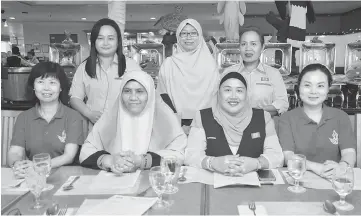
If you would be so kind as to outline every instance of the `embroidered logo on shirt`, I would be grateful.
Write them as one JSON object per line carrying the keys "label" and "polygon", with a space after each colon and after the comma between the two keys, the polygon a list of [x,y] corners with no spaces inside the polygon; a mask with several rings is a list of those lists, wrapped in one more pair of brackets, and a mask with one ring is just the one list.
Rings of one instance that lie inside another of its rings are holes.
{"label": "embroidered logo on shirt", "polygon": [[267,77],[261,77],[261,81],[269,81],[269,78]]}
{"label": "embroidered logo on shirt", "polygon": [[207,139],[216,139],[216,137],[207,137]]}
{"label": "embroidered logo on shirt", "polygon": [[66,138],[66,134],[64,129],[61,136],[58,135],[58,137],[60,141],[60,142],[65,143]]}
{"label": "embroidered logo on shirt", "polygon": [[260,137],[260,132],[255,132],[257,133],[251,133],[252,140],[253,139],[255,139]]}
{"label": "embroidered logo on shirt", "polygon": [[332,136],[333,137],[328,139],[330,140],[332,144],[337,145],[338,145],[338,135],[336,131],[334,129],[332,135]]}

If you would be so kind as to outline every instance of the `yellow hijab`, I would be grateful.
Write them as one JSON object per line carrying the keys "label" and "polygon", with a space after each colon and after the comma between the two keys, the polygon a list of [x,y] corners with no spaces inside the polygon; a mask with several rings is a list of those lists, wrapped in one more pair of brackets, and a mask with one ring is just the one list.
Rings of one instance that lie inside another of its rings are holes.
{"label": "yellow hijab", "polygon": [[[203,37],[202,29],[199,23],[193,19],[187,19],[181,22],[176,32],[178,43],[176,53],[166,59],[162,65],[159,72],[159,83],[157,89],[159,93],[167,93],[171,99],[177,111],[181,116],[182,119],[193,119],[197,111],[202,109],[211,107],[212,99],[215,95],[215,91],[219,78],[219,74],[216,62],[210,52]],[[187,53],[179,43],[180,39],[180,31],[188,24],[192,25],[198,31],[199,37],[199,43],[196,49]]]}

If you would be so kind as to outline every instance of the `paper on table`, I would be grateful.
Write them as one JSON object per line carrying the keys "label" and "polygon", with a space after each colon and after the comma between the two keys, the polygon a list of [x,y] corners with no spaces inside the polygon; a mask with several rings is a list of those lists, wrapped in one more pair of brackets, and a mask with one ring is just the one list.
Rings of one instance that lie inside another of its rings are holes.
{"label": "paper on table", "polygon": [[[325,215],[330,215],[323,210],[323,202],[256,202],[256,209],[255,211],[257,216],[266,215],[318,215],[316,216]],[[248,207],[248,203],[244,204],[238,206],[239,215],[253,215],[253,213]]]}
{"label": "paper on table", "polygon": [[[29,190],[24,179],[16,179],[11,168],[1,168],[1,193],[5,195],[5,194],[9,195],[10,194],[21,194],[26,192]],[[20,184],[18,183],[22,182],[20,186],[16,187],[13,186]]]}
{"label": "paper on table", "polygon": [[120,175],[111,172],[101,171],[94,179],[90,187],[91,190],[97,190],[104,189],[108,190],[111,189],[116,190],[121,189],[130,188],[134,186],[139,176],[141,171],[137,170],[136,172],[132,173],[124,173]]}
{"label": "paper on table", "polygon": [[80,176],[80,178],[73,184],[74,188],[72,190],[64,191],[61,188],[65,185],[75,177],[76,176],[70,176],[68,180],[62,185],[54,195],[56,196],[67,195],[80,195],[103,194],[111,194],[134,195],[139,194],[147,190],[150,186],[147,171],[142,171],[133,187],[120,189],[104,188],[94,189],[90,189],[93,181],[96,177],[95,175],[88,175]]}
{"label": "paper on table", "polygon": [[103,215],[107,214],[120,215],[141,215],[146,212],[149,208],[153,206],[157,200],[157,197],[136,197],[117,195],[115,195],[110,198],[102,202],[94,207],[90,209],[86,212],[83,214],[90,215]]}
{"label": "paper on table", "polygon": [[78,209],[77,208],[76,215],[85,215],[86,212],[93,207],[105,201],[107,199],[85,199],[84,201]]}
{"label": "paper on table", "polygon": [[[237,206],[239,215],[253,215],[253,211],[249,209],[248,205],[239,205]],[[255,211],[257,216],[266,216],[268,215],[266,210],[264,206],[255,204],[257,205],[256,207],[256,211]]]}
{"label": "paper on table", "polygon": [[214,173],[214,188],[217,188],[229,185],[246,185],[259,186],[260,188],[260,182],[258,178],[258,176],[256,172],[250,172],[241,177],[237,177],[222,175],[224,174]]}
{"label": "paper on table", "polygon": [[181,183],[188,183],[197,182],[206,184],[211,185],[213,185],[213,173],[204,169],[197,168],[188,166],[184,167],[182,167],[182,169],[186,168],[187,169],[185,175],[185,176],[187,180],[184,182]]}

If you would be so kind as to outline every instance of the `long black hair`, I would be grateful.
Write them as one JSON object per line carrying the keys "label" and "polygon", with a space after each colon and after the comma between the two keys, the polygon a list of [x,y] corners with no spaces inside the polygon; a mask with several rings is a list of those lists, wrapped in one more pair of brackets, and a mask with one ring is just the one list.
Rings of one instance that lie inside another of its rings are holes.
{"label": "long black hair", "polygon": [[101,27],[107,25],[113,27],[117,33],[118,45],[116,52],[118,56],[118,74],[120,78],[124,73],[126,68],[126,62],[124,54],[123,55],[122,37],[120,29],[118,25],[115,21],[108,18],[104,18],[99,20],[94,24],[94,25],[91,32],[91,39],[90,37],[91,45],[90,54],[88,58],[86,60],[85,70],[88,75],[92,78],[97,78],[96,73],[96,66],[98,55],[95,44],[99,34]]}
{"label": "long black hair", "polygon": [[68,94],[69,90],[69,81],[64,71],[63,67],[61,67],[58,63],[50,62],[40,62],[33,67],[28,78],[27,84],[29,89],[28,93],[32,94],[31,95],[33,104],[39,103],[39,99],[36,96],[34,90],[34,85],[35,79],[40,77],[42,78],[53,77],[59,80],[60,84],[61,91],[59,95],[59,99],[64,105],[68,105],[69,98]]}

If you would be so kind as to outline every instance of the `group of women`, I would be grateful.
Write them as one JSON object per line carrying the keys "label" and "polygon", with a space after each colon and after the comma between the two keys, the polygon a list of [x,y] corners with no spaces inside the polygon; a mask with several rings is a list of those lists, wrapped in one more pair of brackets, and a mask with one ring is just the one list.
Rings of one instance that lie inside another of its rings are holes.
{"label": "group of women", "polygon": [[[159,83],[156,90],[152,78],[140,69],[134,61],[125,57],[122,52],[122,40],[119,28],[113,20],[101,19],[94,26],[91,33],[91,45],[90,56],[78,67],[68,95],[68,82],[63,70],[58,64],[50,62],[36,64],[31,71],[28,84],[34,94],[35,106],[20,114],[15,124],[13,137],[8,155],[8,165],[14,168],[15,175],[20,177],[24,176],[34,154],[46,152],[50,154],[52,159],[52,167],[74,164],[78,152],[80,165],[95,169],[102,169],[117,173],[130,172],[159,165],[162,156],[174,155],[186,165],[193,166],[225,174],[240,175],[260,169],[282,167],[293,154],[304,154],[307,158],[307,169],[327,178],[332,174],[332,170],[339,166],[354,166],[356,159],[356,143],[349,118],[343,111],[323,105],[332,82],[332,77],[328,69],[320,64],[307,65],[298,78],[299,94],[304,105],[286,113],[288,106],[287,94],[281,76],[277,70],[259,62],[264,43],[263,37],[256,28],[245,29],[240,36],[241,53],[243,62],[227,69],[220,76],[216,63],[205,42],[200,24],[192,19],[185,19],[177,29],[177,50],[162,63],[159,73]],[[88,135],[83,133],[83,121],[89,121],[93,125]],[[279,125],[275,126],[273,117],[280,114]],[[73,109],[66,107],[68,96]]]}

